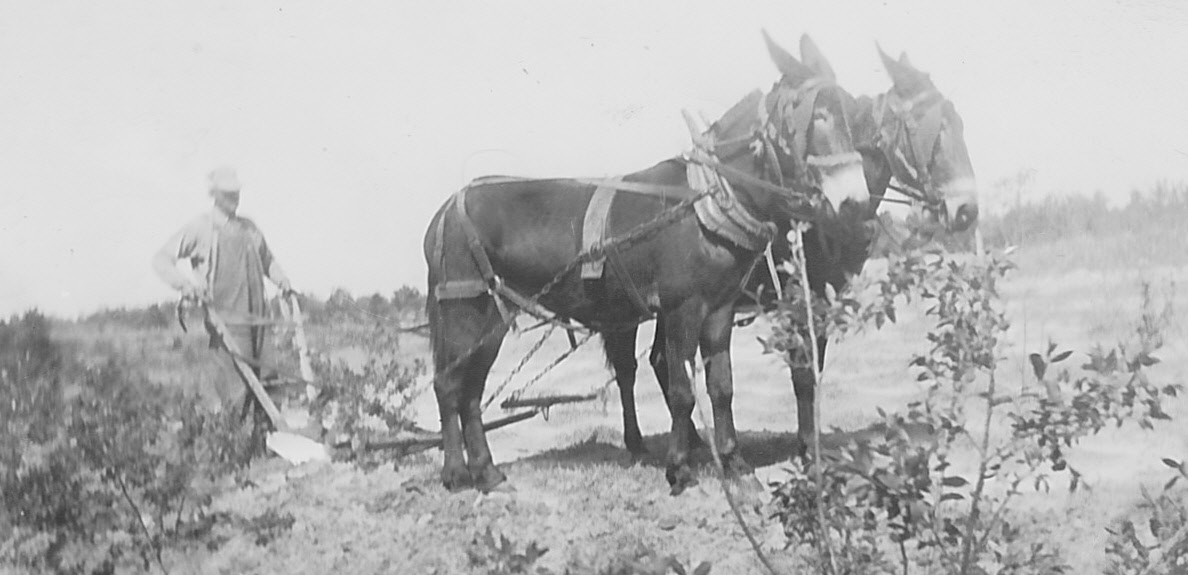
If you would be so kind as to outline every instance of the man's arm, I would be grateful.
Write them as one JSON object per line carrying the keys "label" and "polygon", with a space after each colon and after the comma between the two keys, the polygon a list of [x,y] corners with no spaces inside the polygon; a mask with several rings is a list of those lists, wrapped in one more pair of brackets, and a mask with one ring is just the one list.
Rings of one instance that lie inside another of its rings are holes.
{"label": "man's arm", "polygon": [[256,231],[260,239],[260,256],[265,275],[275,284],[285,297],[286,296],[295,292],[287,275],[270,250],[262,233],[261,233],[257,227]]}
{"label": "man's arm", "polygon": [[190,232],[190,225],[174,234],[152,257],[152,267],[159,277],[168,285],[189,297],[199,297],[203,289],[194,283],[192,279],[181,272],[177,267],[178,260],[191,258],[196,244]]}

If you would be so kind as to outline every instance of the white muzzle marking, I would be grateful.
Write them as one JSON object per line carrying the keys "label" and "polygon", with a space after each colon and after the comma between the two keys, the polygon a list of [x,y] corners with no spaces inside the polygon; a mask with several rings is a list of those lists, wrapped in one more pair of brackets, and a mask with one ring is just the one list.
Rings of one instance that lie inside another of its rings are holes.
{"label": "white muzzle marking", "polygon": [[947,214],[952,222],[957,216],[957,211],[963,206],[976,203],[977,187],[975,178],[971,177],[961,177],[946,182],[940,189],[942,197],[945,202]]}
{"label": "white muzzle marking", "polygon": [[836,210],[840,210],[845,201],[852,201],[861,205],[869,204],[870,199],[863,168],[861,162],[847,164],[824,172],[821,179],[821,188],[826,198]]}

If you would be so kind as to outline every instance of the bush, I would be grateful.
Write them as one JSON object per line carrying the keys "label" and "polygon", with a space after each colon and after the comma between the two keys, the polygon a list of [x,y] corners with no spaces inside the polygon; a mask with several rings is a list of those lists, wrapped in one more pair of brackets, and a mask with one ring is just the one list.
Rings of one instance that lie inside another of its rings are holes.
{"label": "bush", "polygon": [[[907,573],[912,566],[948,573],[1046,573],[1067,571],[1056,551],[1013,526],[1013,501],[1026,487],[1047,491],[1051,472],[1067,474],[1071,490],[1079,488],[1081,475],[1067,463],[1066,454],[1081,439],[1111,425],[1134,422],[1147,430],[1168,417],[1162,408],[1164,399],[1179,394],[1179,385],[1155,385],[1144,370],[1158,361],[1153,354],[1159,343],[1157,323],[1142,321],[1138,334],[1141,343],[1135,350],[1125,344],[1089,352],[1078,377],[1062,365],[1072,354],[1051,343],[1044,354],[1031,354],[1030,361],[1044,392],[1010,392],[996,368],[1003,358],[998,346],[1008,326],[996,286],[1014,265],[1001,256],[955,258],[940,250],[924,250],[890,261],[888,276],[871,288],[875,298],[863,304],[844,294],[830,302],[813,302],[817,333],[859,330],[869,322],[895,321],[896,299],[917,299],[928,306],[926,314],[937,322],[927,335],[931,350],[910,360],[919,381],[927,385],[924,399],[909,404],[903,413],[880,411],[880,433],[872,438],[854,439],[825,453],[814,464],[792,466],[789,480],[773,486],[777,512],[792,545],[809,549],[811,562],[823,573],[882,573],[894,570]],[[764,343],[794,366],[805,365],[807,317],[799,286],[791,286],[773,317],[773,336]],[[959,469],[952,457],[961,448],[976,453],[976,469]],[[991,432],[993,424],[1009,424],[1009,434],[998,438]]]}
{"label": "bush", "polygon": [[88,369],[64,358],[51,339],[47,320],[34,311],[19,320],[0,322],[0,418],[5,428],[0,440],[0,489],[5,503],[0,513],[0,562],[66,573],[104,573],[148,570],[153,562],[165,571],[162,552],[167,546],[202,535],[214,521],[206,511],[220,479],[247,464],[248,435],[238,428],[237,414],[212,415],[203,411],[197,398],[129,377],[116,363]]}
{"label": "bush", "polygon": [[[309,406],[311,412],[331,433],[330,441],[339,444],[347,442],[354,448],[348,455],[364,466],[370,467],[392,458],[392,453],[369,453],[362,448],[374,439],[402,432],[421,432],[413,426],[409,412],[412,402],[423,389],[416,386],[417,378],[427,372],[427,365],[423,358],[418,357],[408,361],[399,354],[402,328],[389,320],[352,321],[341,318],[331,325],[316,325],[311,332],[311,365],[321,388],[318,398]],[[357,361],[351,362],[319,350],[350,351]],[[294,341],[280,338],[281,346],[294,346]]]}

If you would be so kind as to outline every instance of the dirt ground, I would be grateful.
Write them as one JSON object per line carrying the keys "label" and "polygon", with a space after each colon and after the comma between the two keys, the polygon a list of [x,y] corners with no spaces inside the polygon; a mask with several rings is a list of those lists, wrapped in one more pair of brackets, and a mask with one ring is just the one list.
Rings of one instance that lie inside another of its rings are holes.
{"label": "dirt ground", "polygon": [[[432,452],[367,472],[346,463],[289,465],[273,458],[252,469],[255,486],[226,493],[216,505],[249,518],[272,512],[292,514],[293,526],[263,545],[239,535],[214,551],[194,550],[171,557],[181,573],[470,573],[467,552],[485,531],[508,537],[520,551],[533,542],[549,551],[535,564],[558,572],[607,570],[628,558],[672,555],[685,566],[711,561],[714,573],[754,573],[761,568],[729,510],[710,466],[702,466],[699,486],[677,497],[669,496],[661,461],[669,420],[650,368],[641,368],[637,391],[641,424],[653,457],[638,465],[630,466],[622,442],[618,396],[595,340],[528,389],[527,395],[601,392],[599,401],[552,409],[550,414],[488,434],[495,457],[515,490],[488,495],[446,492],[437,481],[440,452]],[[1172,286],[1188,281],[1188,270],[1178,265],[1051,266],[1052,251],[1019,254],[1020,269],[1009,278],[1004,294],[1012,322],[999,377],[1017,386],[1035,385],[1024,357],[1054,339],[1062,348],[1084,353],[1098,343],[1108,347],[1131,334],[1140,314],[1139,284],[1149,281],[1157,297],[1170,298],[1175,309],[1185,309],[1186,297]],[[1106,527],[1138,501],[1140,485],[1155,488],[1169,477],[1160,457],[1182,458],[1188,450],[1188,438],[1178,420],[1149,432],[1130,427],[1108,431],[1079,445],[1070,456],[1091,488],[1071,495],[1055,486],[1051,493],[1027,494],[1019,504],[1028,531],[1058,546],[1076,574],[1103,571]],[[919,309],[902,314],[897,324],[835,344],[830,349],[822,394],[823,427],[853,431],[875,422],[877,407],[895,411],[922,393],[907,365],[913,353],[924,351],[927,326]],[[777,357],[764,355],[754,338],[768,334],[762,320],[735,333],[735,411],[744,452],[762,483],[781,479],[795,428],[795,403],[786,371]],[[746,518],[767,552],[789,573],[797,572],[798,559],[784,550],[783,533],[764,515],[765,494],[752,492]],[[1188,367],[1182,322],[1176,314],[1151,375],[1162,383],[1183,382]],[[488,391],[500,385],[541,334],[534,331],[510,337],[488,383]],[[519,389],[569,345],[558,332],[506,388]],[[416,401],[416,419],[424,428],[437,429],[436,408],[431,392]],[[403,354],[428,354],[424,341],[411,336],[402,346]],[[1181,421],[1188,414],[1183,399],[1170,405],[1170,414]],[[639,337],[641,353],[650,342],[650,327]],[[488,418],[504,415],[495,402]]]}

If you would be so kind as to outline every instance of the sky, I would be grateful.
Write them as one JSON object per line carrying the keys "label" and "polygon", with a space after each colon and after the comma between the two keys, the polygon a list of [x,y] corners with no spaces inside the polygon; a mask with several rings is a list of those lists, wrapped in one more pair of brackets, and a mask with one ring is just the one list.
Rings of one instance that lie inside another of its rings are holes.
{"label": "sky", "polygon": [[999,183],[1025,170],[1035,171],[1027,195],[1101,192],[1116,202],[1159,181],[1188,182],[1188,2],[1147,0],[918,0],[575,2],[538,0],[357,2],[71,1],[3,0],[0,14],[0,317],[32,308],[63,317],[172,299],[175,295],[151,272],[150,257],[184,223],[211,207],[204,176],[217,165],[234,165],[244,185],[240,213],[256,221],[298,290],[323,298],[338,286],[359,294],[391,293],[403,285],[425,289],[422,239],[430,218],[443,201],[473,177],[487,174],[590,177],[629,173],[683,152],[690,144],[681,109],[716,117],[749,91],[769,88],[778,77],[761,40],[763,28],[796,55],[800,34],[810,33],[850,93],[874,95],[891,87],[875,48],[876,42],[894,56],[905,50],[961,113],[985,211],[1004,208],[1017,198]]}

